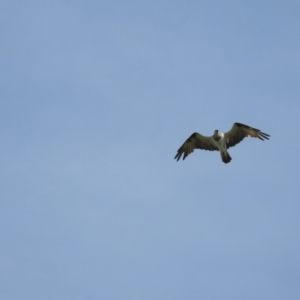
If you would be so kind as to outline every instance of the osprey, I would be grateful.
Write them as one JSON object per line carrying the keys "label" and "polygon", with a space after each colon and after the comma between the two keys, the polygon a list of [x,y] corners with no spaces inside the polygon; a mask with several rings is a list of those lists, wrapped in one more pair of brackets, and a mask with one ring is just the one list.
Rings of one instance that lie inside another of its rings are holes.
{"label": "osprey", "polygon": [[183,153],[183,160],[196,149],[202,149],[212,151],[220,151],[222,161],[227,164],[232,160],[227,150],[240,142],[246,137],[253,137],[258,138],[263,141],[266,139],[269,140],[270,135],[262,132],[258,129],[253,128],[249,126],[239,123],[234,123],[230,131],[226,133],[222,133],[217,130],[215,130],[213,135],[209,137],[200,134],[196,132],[191,135],[178,150],[176,156],[173,158],[179,160]]}

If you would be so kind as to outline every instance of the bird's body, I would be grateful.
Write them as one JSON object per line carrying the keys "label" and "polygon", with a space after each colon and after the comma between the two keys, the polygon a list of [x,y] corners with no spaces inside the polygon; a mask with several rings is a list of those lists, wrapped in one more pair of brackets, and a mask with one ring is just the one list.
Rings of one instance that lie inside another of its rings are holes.
{"label": "bird's body", "polygon": [[225,163],[229,163],[231,160],[231,158],[227,150],[226,142],[225,138],[224,133],[222,133],[217,130],[216,129],[212,138],[216,146],[220,152],[222,161]]}
{"label": "bird's body", "polygon": [[220,151],[222,161],[225,163],[229,163],[232,159],[228,153],[227,149],[234,146],[240,142],[246,137],[254,137],[258,138],[262,140],[269,139],[269,135],[260,131],[261,130],[256,129],[240,123],[234,123],[234,124],[230,131],[226,133],[222,133],[217,130],[215,130],[213,135],[209,137],[200,134],[196,132],[192,134],[178,150],[175,159],[179,160],[183,153],[183,160],[191,153],[196,149],[200,149],[212,151]]}

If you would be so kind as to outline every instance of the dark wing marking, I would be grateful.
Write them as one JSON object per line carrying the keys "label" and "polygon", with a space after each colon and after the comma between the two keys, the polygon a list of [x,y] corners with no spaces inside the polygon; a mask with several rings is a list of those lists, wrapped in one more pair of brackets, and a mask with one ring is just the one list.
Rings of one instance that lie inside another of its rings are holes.
{"label": "dark wing marking", "polygon": [[266,139],[268,140],[270,136],[270,135],[267,134],[262,132],[258,129],[253,128],[249,126],[239,123],[234,123],[234,124],[230,131],[226,133],[225,134],[227,148],[233,147],[234,146],[240,142],[246,137],[251,137],[258,138],[263,141]]}
{"label": "dark wing marking", "polygon": [[208,137],[200,135],[200,134],[195,132],[188,138],[178,150],[176,156],[173,158],[179,160],[183,153],[183,160],[196,149],[200,149],[212,151],[215,150],[219,150],[215,145],[212,139],[212,137]]}

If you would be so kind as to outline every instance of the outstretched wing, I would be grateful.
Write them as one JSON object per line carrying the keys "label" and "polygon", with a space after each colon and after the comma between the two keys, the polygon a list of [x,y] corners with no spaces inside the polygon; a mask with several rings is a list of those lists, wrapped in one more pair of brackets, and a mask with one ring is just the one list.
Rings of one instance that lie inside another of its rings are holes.
{"label": "outstretched wing", "polygon": [[191,153],[196,149],[201,149],[213,151],[214,150],[218,150],[213,141],[212,137],[208,137],[200,135],[200,134],[195,132],[190,136],[178,150],[176,156],[173,158],[179,160],[183,153],[183,160]]}
{"label": "outstretched wing", "polygon": [[227,148],[233,147],[234,146],[240,142],[246,137],[251,137],[258,138],[261,140],[269,139],[270,135],[267,134],[262,132],[258,129],[256,129],[240,123],[234,123],[234,124],[230,131],[226,133],[225,132],[225,137]]}

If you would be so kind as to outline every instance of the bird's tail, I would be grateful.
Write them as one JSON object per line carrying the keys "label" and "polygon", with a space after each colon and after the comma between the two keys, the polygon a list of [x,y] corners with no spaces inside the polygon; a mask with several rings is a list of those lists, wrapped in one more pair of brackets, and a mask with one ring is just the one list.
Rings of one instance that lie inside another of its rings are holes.
{"label": "bird's tail", "polygon": [[222,152],[221,153],[221,157],[223,162],[227,164],[228,163],[232,160],[232,159],[228,152],[226,151]]}

